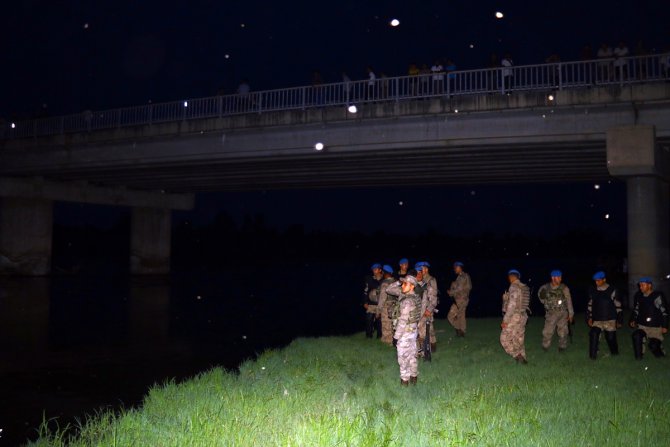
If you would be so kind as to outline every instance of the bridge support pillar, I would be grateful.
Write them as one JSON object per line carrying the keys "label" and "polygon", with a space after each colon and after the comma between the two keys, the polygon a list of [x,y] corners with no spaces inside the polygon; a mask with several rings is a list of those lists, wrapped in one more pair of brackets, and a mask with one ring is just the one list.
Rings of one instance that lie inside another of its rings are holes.
{"label": "bridge support pillar", "polygon": [[132,211],[131,222],[131,235],[130,268],[132,274],[142,275],[151,274],[168,274],[170,270],[171,238],[171,209],[162,208],[134,207]]}
{"label": "bridge support pillar", "polygon": [[667,294],[670,284],[666,277],[670,272],[670,187],[668,182],[670,173],[670,154],[656,142],[654,126],[628,126],[610,130],[607,134],[608,169],[611,174],[625,179],[627,187],[628,259],[628,281],[630,300],[637,289],[637,281],[640,276],[652,276],[656,289],[663,289]]}
{"label": "bridge support pillar", "polygon": [[49,274],[51,265],[53,210],[53,204],[52,200],[8,197],[2,197],[0,201],[0,274],[24,275],[29,276],[40,276]]}

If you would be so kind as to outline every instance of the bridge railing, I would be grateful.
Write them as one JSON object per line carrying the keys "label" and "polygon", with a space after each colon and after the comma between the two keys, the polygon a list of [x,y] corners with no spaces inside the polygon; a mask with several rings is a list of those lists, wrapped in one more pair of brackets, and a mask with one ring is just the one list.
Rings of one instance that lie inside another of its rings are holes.
{"label": "bridge railing", "polygon": [[643,56],[595,60],[456,71],[415,76],[379,77],[374,80],[364,80],[209,97],[99,111],[89,111],[63,116],[5,123],[0,130],[0,138],[25,138],[84,132],[179,121],[279,111],[314,109],[329,106],[343,106],[390,101],[399,101],[425,98],[485,94],[511,94],[518,91],[544,90],[548,91],[595,86],[619,85],[670,80],[670,53]]}

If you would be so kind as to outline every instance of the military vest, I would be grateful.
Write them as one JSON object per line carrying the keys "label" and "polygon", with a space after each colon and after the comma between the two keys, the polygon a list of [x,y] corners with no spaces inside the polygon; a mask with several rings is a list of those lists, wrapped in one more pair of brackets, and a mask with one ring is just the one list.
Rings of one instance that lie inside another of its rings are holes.
{"label": "military vest", "polygon": [[[640,325],[651,327],[659,327],[667,325],[667,310],[661,293],[657,291],[653,291],[649,296],[645,296],[640,292],[638,291],[635,296],[635,321]],[[657,300],[660,300],[660,309],[657,305]]]}
{"label": "military vest", "polygon": [[546,311],[567,310],[567,299],[565,293],[565,285],[561,284],[555,289],[551,287],[551,284],[547,284],[540,292],[540,297]]}
{"label": "military vest", "polygon": [[414,293],[409,294],[405,294],[400,297],[400,301],[407,300],[412,300],[413,306],[409,314],[408,321],[409,324],[414,324],[418,323],[421,317],[421,297]]}
{"label": "military vest", "polygon": [[596,288],[592,288],[590,293],[592,304],[591,318],[595,321],[605,321],[617,319],[617,308],[612,298],[612,294],[615,293],[615,289],[609,284],[606,290],[599,290]]}

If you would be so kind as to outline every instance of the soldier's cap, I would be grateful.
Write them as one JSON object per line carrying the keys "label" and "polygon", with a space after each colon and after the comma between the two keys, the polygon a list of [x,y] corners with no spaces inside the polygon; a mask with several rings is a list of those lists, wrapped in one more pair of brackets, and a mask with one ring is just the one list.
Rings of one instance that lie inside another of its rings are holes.
{"label": "soldier's cap", "polygon": [[419,263],[421,264],[423,268],[424,266],[429,268],[431,267],[430,263],[426,261],[422,261],[422,262]]}
{"label": "soldier's cap", "polygon": [[601,280],[606,278],[606,276],[605,272],[601,271],[597,271],[593,276],[593,280]]}
{"label": "soldier's cap", "polygon": [[653,284],[653,282],[651,278],[649,277],[641,277],[638,282],[638,283],[642,283]]}
{"label": "soldier's cap", "polygon": [[454,262],[453,266],[456,267],[464,267],[464,263],[459,261],[455,262]]}
{"label": "soldier's cap", "polygon": [[521,277],[521,273],[517,270],[516,269],[512,269],[508,271],[508,275],[514,275],[520,278]]}
{"label": "soldier's cap", "polygon": [[399,281],[404,282],[406,282],[411,284],[415,286],[419,284],[418,283],[417,279],[413,276],[408,275],[406,276]]}
{"label": "soldier's cap", "polygon": [[414,267],[416,271],[421,271],[422,268],[424,264],[424,262],[420,262],[416,263]]}
{"label": "soldier's cap", "polygon": [[409,264],[409,260],[407,258],[403,258],[399,260],[399,265],[404,264]]}
{"label": "soldier's cap", "polygon": [[552,270],[550,276],[553,277],[562,277],[562,271],[560,270]]}
{"label": "soldier's cap", "polygon": [[393,269],[390,265],[384,265],[382,268],[383,271],[387,273],[393,274],[394,270]]}
{"label": "soldier's cap", "polygon": [[382,265],[378,263],[374,263],[371,267],[371,270],[380,269],[382,269]]}

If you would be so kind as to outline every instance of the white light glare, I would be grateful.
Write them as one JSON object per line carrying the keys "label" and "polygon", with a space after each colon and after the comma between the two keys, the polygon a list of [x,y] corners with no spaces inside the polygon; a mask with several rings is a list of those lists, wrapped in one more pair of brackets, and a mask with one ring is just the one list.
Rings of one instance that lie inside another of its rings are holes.
{"label": "white light glare", "polygon": [[549,101],[553,101],[554,99],[554,95],[550,94],[549,96],[548,94],[548,99]]}
{"label": "white light glare", "polygon": [[356,114],[358,110],[356,105],[350,105],[347,110],[348,110],[348,112],[352,114]]}
{"label": "white light glare", "polygon": [[454,113],[459,113],[459,110],[458,109],[454,109]]}
{"label": "white light glare", "polygon": [[393,27],[395,27],[399,26],[400,22],[398,19],[393,19],[390,21],[390,25]]}
{"label": "white light glare", "polygon": [[16,124],[12,122],[10,126],[12,129],[16,128]]}
{"label": "white light glare", "polygon": [[230,57],[230,55],[229,54],[225,54],[224,57],[225,59],[229,59]]}
{"label": "white light glare", "polygon": [[667,276],[666,274],[666,279],[670,279],[670,274],[668,274]]}
{"label": "white light glare", "polygon": [[322,151],[324,148],[325,147],[323,143],[321,142],[317,142],[314,147],[316,151]]}
{"label": "white light glare", "polygon": [[562,304],[562,300],[559,300],[557,304],[560,305]]}
{"label": "white light glare", "polygon": [[605,217],[605,219],[609,219],[610,218],[610,214],[606,214]]}
{"label": "white light glare", "polygon": [[188,107],[188,101],[184,101],[183,105],[184,107]]}
{"label": "white light glare", "polygon": [[504,16],[504,14],[502,12],[498,11],[495,13],[495,17],[498,19],[502,19]]}
{"label": "white light glare", "polygon": [[600,189],[600,185],[599,184],[595,184],[594,187],[594,189],[598,190]]}

